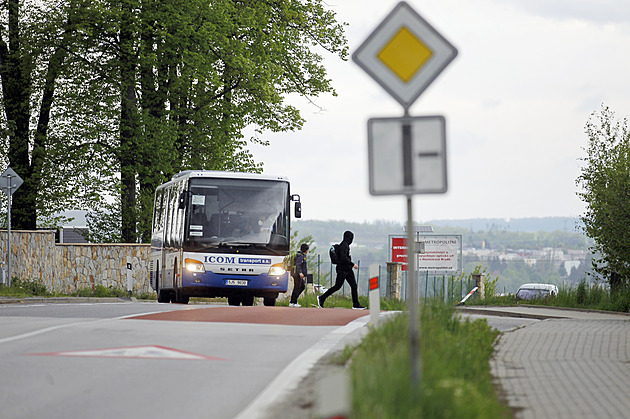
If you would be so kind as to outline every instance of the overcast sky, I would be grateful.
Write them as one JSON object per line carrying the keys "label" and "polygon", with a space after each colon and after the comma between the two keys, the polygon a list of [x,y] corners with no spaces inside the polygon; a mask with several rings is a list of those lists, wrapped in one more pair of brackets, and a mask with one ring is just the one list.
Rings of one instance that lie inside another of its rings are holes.
{"label": "overcast sky", "polygon": [[[589,116],[604,104],[623,117],[630,115],[630,5],[627,0],[409,0],[408,4],[458,49],[458,56],[418,99],[410,109],[411,116],[445,115],[448,174],[448,193],[436,195],[415,195],[413,199],[414,221],[492,217],[507,218],[556,216],[579,216],[585,210],[575,183],[587,142],[584,128]],[[315,99],[317,107],[302,99],[291,98],[308,122],[299,132],[264,135],[272,142],[269,147],[256,146],[252,149],[256,160],[264,162],[265,173],[287,175],[292,182],[292,192],[300,194],[303,205],[303,219],[363,221],[390,220],[404,222],[407,218],[405,196],[371,196],[368,189],[367,120],[372,117],[396,117],[404,115],[402,106],[350,59],[344,62],[334,56],[324,55],[326,67],[339,96],[326,95]],[[329,0],[327,4],[347,26],[347,36],[351,55],[399,1]]]}

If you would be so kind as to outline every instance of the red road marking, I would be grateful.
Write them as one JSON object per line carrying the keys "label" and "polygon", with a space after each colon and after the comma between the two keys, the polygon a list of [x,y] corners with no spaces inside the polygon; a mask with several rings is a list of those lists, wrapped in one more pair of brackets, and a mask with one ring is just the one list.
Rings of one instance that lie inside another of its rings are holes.
{"label": "red road marking", "polygon": [[366,316],[366,312],[361,310],[339,309],[299,308],[254,306],[250,307],[231,307],[219,306],[185,310],[181,310],[130,317],[126,319],[143,320],[185,321],[269,324],[315,326],[343,326],[361,317]]}

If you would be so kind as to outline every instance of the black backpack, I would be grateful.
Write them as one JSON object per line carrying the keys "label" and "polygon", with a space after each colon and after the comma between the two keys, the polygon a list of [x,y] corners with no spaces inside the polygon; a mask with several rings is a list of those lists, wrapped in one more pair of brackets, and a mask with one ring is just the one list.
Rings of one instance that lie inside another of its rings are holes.
{"label": "black backpack", "polygon": [[335,244],[330,247],[329,254],[331,261],[332,264],[338,264],[339,261],[338,256],[339,248],[339,244]]}

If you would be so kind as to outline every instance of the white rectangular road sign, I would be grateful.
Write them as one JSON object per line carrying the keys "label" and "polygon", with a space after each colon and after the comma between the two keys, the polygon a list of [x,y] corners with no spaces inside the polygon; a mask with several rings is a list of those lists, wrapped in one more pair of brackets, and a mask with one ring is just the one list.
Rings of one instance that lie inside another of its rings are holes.
{"label": "white rectangular road sign", "polygon": [[[445,128],[445,118],[441,116],[427,116],[423,117],[373,118],[368,121],[369,188],[372,195],[401,195],[443,193],[447,191],[446,139]],[[403,141],[405,136],[409,137],[408,141]]]}

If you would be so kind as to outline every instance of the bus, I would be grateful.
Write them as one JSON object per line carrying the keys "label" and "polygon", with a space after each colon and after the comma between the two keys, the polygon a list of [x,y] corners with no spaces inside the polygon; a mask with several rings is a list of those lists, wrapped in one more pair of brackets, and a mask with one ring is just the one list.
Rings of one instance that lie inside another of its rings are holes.
{"label": "bus", "polygon": [[159,186],[155,193],[152,229],[150,271],[149,276],[151,287],[157,292],[158,302],[187,304],[190,297],[226,297],[229,305],[253,306],[256,297],[262,297],[265,306],[274,306],[280,293],[286,293],[290,274],[283,266],[283,260],[289,253],[290,237],[291,203],[295,202],[294,211],[296,219],[301,217],[300,195],[291,195],[287,177],[245,173],[197,170],[179,172],[168,182]]}

